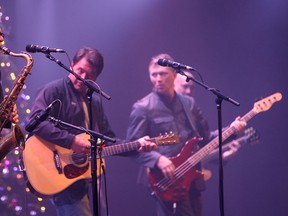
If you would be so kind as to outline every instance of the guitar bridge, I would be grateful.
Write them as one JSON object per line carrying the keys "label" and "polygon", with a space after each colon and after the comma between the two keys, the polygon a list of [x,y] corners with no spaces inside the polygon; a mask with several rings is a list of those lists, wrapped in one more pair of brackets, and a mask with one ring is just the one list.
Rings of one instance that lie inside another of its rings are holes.
{"label": "guitar bridge", "polygon": [[62,166],[58,152],[59,151],[54,150],[53,153],[54,156],[53,157],[54,163],[56,168],[58,172],[58,174],[63,174]]}

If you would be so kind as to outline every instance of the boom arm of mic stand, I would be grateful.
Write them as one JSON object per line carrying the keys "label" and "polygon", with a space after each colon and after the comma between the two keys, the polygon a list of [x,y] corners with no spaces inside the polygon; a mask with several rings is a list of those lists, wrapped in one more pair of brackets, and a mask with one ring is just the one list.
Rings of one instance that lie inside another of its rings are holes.
{"label": "boom arm of mic stand", "polygon": [[49,115],[48,120],[52,122],[56,125],[62,125],[67,126],[74,129],[81,131],[93,136],[94,138],[98,138],[104,140],[115,143],[117,139],[109,137],[97,132],[87,129],[86,129],[82,127],[76,126],[60,120],[50,116]]}
{"label": "boom arm of mic stand", "polygon": [[186,74],[180,70],[181,71],[176,71],[180,74],[184,76],[186,76],[187,83],[190,79],[191,80],[205,88],[206,90],[210,91],[218,97],[216,98],[220,98],[229,102],[237,106],[240,106],[240,103],[231,98],[226,96],[222,94],[221,94],[219,90],[215,88],[211,88],[206,85],[203,83],[197,80],[193,77]]}
{"label": "boom arm of mic stand", "polygon": [[49,53],[48,52],[45,56],[50,60],[55,62],[60,66],[66,70],[70,73],[74,75],[77,79],[82,81],[88,88],[99,94],[108,100],[112,99],[111,98],[111,96],[110,96],[98,88],[97,87],[95,82],[91,80],[86,80],[82,78],[77,74],[69,68],[63,64],[60,60],[55,58]]}

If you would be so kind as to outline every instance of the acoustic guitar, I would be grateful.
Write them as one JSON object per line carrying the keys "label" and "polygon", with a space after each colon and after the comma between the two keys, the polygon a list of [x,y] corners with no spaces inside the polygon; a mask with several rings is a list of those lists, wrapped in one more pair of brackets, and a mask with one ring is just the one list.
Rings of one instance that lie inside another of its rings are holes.
{"label": "acoustic guitar", "polygon": [[[26,141],[25,148],[22,153],[20,164],[24,172],[24,176],[27,180],[27,186],[31,191],[41,197],[47,197],[59,193],[78,180],[91,178],[91,173],[90,154],[76,153],[69,149],[61,147],[39,137],[34,135],[32,136]],[[104,157],[133,151],[139,149],[140,145],[139,141],[131,142],[103,147],[101,151],[101,157]],[[166,145],[179,143],[179,138],[177,133],[169,133],[151,139],[158,145]],[[90,137],[86,134],[79,134],[79,136],[87,140],[87,145]],[[99,168],[101,164],[99,163],[104,159],[100,159],[97,153],[97,167]],[[101,169],[97,169],[97,176],[101,175]]]}

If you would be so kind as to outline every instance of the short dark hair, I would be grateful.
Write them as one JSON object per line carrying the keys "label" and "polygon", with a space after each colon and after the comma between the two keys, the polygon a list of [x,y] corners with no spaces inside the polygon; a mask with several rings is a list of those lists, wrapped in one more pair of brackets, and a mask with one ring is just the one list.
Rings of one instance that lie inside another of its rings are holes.
{"label": "short dark hair", "polygon": [[98,77],[102,71],[104,67],[104,59],[101,53],[96,49],[89,47],[83,47],[78,50],[73,59],[73,64],[77,64],[82,58],[85,58],[95,69]]}
{"label": "short dark hair", "polygon": [[[172,61],[174,61],[173,57],[170,55],[166,53],[161,53],[159,54],[158,54],[152,57],[149,64],[149,67],[153,65],[158,65],[158,60],[161,59],[166,59]],[[174,71],[176,70],[174,69],[170,68]]]}

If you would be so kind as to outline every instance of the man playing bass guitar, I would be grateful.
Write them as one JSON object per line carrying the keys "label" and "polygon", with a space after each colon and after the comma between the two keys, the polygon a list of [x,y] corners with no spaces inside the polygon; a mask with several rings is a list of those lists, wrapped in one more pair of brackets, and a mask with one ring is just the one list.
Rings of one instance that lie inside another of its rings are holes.
{"label": "man playing bass guitar", "polygon": [[[164,67],[157,64],[158,60],[162,58],[173,61],[173,58],[167,54],[160,54],[152,58],[149,65],[149,75],[153,88],[152,92],[134,104],[130,116],[130,121],[127,133],[127,140],[134,140],[146,135],[153,136],[165,133],[167,131],[178,132],[180,140],[180,145],[158,147],[156,151],[149,152],[137,155],[136,160],[143,165],[139,174],[139,178],[142,183],[148,184],[146,168],[155,169],[159,169],[163,176],[173,178],[175,165],[169,158],[174,157],[180,153],[186,141],[194,137],[203,137],[199,143],[200,147],[204,145],[213,138],[211,134],[207,123],[201,111],[197,106],[193,98],[179,94],[174,91],[174,81],[177,73],[174,68]],[[158,196],[157,203],[157,215],[197,216],[201,216],[201,187],[197,181],[193,181],[188,195],[178,201],[168,201],[162,197]],[[236,132],[241,130],[247,125],[238,117],[232,124]]]}

